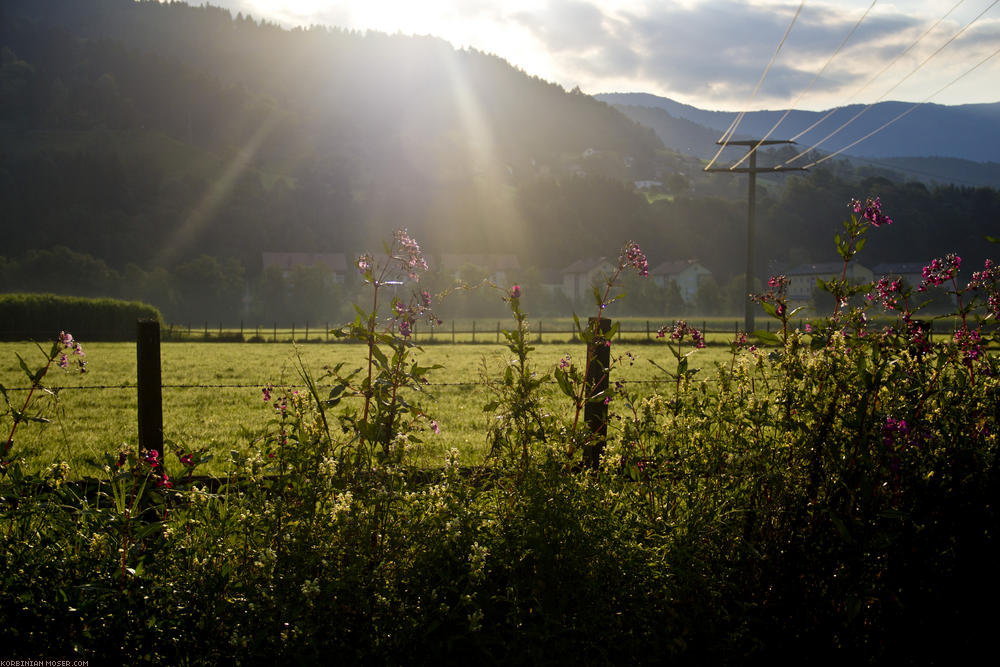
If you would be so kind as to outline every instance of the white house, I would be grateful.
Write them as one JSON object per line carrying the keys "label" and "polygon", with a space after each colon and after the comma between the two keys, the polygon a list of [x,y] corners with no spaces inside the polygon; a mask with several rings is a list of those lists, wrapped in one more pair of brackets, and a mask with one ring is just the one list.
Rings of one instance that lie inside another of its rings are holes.
{"label": "white house", "polygon": [[[829,263],[803,264],[783,273],[789,280],[787,295],[789,304],[793,306],[807,305],[813,300],[817,286],[817,279],[828,281],[832,279],[839,279],[844,270],[844,262],[833,262]],[[873,278],[873,271],[856,262],[851,262],[848,266],[847,277],[851,282],[858,283],[871,282]]]}
{"label": "white house", "polygon": [[924,264],[920,263],[909,262],[907,263],[881,263],[875,266],[872,270],[873,276],[877,279],[883,277],[888,277],[891,279],[901,279],[906,286],[915,289],[920,285],[923,279],[922,273]]}
{"label": "white house", "polygon": [[661,264],[649,271],[650,276],[658,287],[665,287],[671,282],[676,284],[683,300],[688,303],[693,303],[697,300],[700,284],[707,277],[712,275],[710,271],[694,259],[668,261]]}
{"label": "white house", "polygon": [[579,301],[589,298],[593,290],[593,285],[614,273],[616,266],[605,257],[578,260],[565,268],[561,271],[563,279],[562,290],[565,296],[574,301]]}

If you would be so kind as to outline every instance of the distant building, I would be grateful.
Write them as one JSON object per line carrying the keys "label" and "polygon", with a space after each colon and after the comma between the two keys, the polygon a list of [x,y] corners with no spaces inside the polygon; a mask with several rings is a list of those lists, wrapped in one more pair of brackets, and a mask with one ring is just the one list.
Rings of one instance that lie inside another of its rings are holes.
{"label": "distant building", "polygon": [[336,284],[342,284],[345,280],[347,269],[346,255],[342,253],[312,253],[290,252],[262,252],[262,263],[265,270],[273,267],[279,269],[287,277],[296,266],[307,267],[320,267],[329,270],[331,281]]}
{"label": "distant building", "polygon": [[[844,262],[834,262],[830,263],[804,264],[783,272],[789,280],[787,296],[790,305],[794,307],[810,304],[813,300],[817,289],[817,279],[828,281],[832,279],[839,279],[844,270]],[[873,281],[873,271],[856,262],[851,262],[848,266],[847,277],[852,283],[864,283]]]}
{"label": "distant building", "polygon": [[578,260],[562,270],[562,290],[564,295],[572,301],[581,301],[589,297],[592,292],[593,286],[605,276],[611,277],[616,267],[605,257]]}
{"label": "distant building", "polygon": [[658,287],[665,287],[671,282],[676,284],[681,296],[686,303],[693,303],[697,300],[701,282],[707,277],[713,275],[710,271],[693,258],[686,260],[677,260],[665,262],[648,271],[650,276]]}
{"label": "distant building", "polygon": [[872,270],[874,278],[888,277],[891,279],[901,279],[905,285],[911,288],[916,289],[922,281],[923,277],[922,273],[924,264],[920,263],[908,262],[910,263],[882,263],[875,266]]}

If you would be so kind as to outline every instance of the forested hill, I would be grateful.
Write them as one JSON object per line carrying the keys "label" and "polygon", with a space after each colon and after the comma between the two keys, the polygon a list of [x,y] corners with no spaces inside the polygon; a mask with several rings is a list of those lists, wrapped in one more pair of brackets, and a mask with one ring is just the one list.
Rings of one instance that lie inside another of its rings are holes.
{"label": "forested hill", "polygon": [[217,8],[123,0],[5,0],[1,10],[0,130],[3,134],[2,193],[6,218],[14,223],[3,247],[7,255],[50,245],[64,229],[73,228],[74,246],[120,265],[127,260],[172,262],[201,253],[236,256],[252,268],[263,250],[353,250],[404,224],[426,242],[447,250],[512,250],[525,241],[511,198],[514,187],[558,171],[587,151],[628,161],[637,170],[650,163],[661,144],[654,134],[603,103],[526,74],[498,58],[472,50],[457,50],[437,38],[396,36],[322,28],[286,30]]}

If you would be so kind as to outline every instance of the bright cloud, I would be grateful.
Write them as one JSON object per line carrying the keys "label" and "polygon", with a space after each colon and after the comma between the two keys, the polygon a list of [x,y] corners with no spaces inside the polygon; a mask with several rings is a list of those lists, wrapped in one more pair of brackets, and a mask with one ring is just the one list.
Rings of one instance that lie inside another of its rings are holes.
{"label": "bright cloud", "polygon": [[[800,4],[797,0],[674,0],[670,1],[604,0],[511,0],[500,4],[489,0],[361,0],[336,2],[309,0],[215,0],[223,6],[290,27],[317,24],[391,33],[429,34],[444,38],[457,47],[471,47],[499,55],[531,74],[591,93],[646,91],[705,108],[742,109]],[[958,31],[991,5],[992,0],[965,0],[905,57],[859,92],[864,84],[908,47],[957,3],[953,0],[877,3],[838,55],[799,103],[798,108],[821,109],[848,103],[886,99],[922,101],[1000,49],[1000,5],[992,9],[917,72],[909,74]],[[825,2],[807,2],[752,106],[781,109],[801,94],[872,3],[868,0],[829,0]],[[943,104],[997,101],[1000,97],[994,82],[1000,80],[999,54],[931,100]]]}

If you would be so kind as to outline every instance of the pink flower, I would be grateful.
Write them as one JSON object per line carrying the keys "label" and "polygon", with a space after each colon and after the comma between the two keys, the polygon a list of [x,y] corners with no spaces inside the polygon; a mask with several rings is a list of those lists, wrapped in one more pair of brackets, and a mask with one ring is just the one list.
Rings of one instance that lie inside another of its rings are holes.
{"label": "pink flower", "polygon": [[439,434],[441,429],[437,421],[435,420],[431,420],[430,425],[431,429],[435,434]]}
{"label": "pink flower", "polygon": [[630,267],[636,270],[639,275],[643,277],[648,276],[648,262],[646,257],[637,244],[630,240],[624,246],[619,259],[619,268],[622,269]]}
{"label": "pink flower", "polygon": [[511,298],[520,298],[521,294],[521,289],[519,285],[515,284],[511,290]]}

